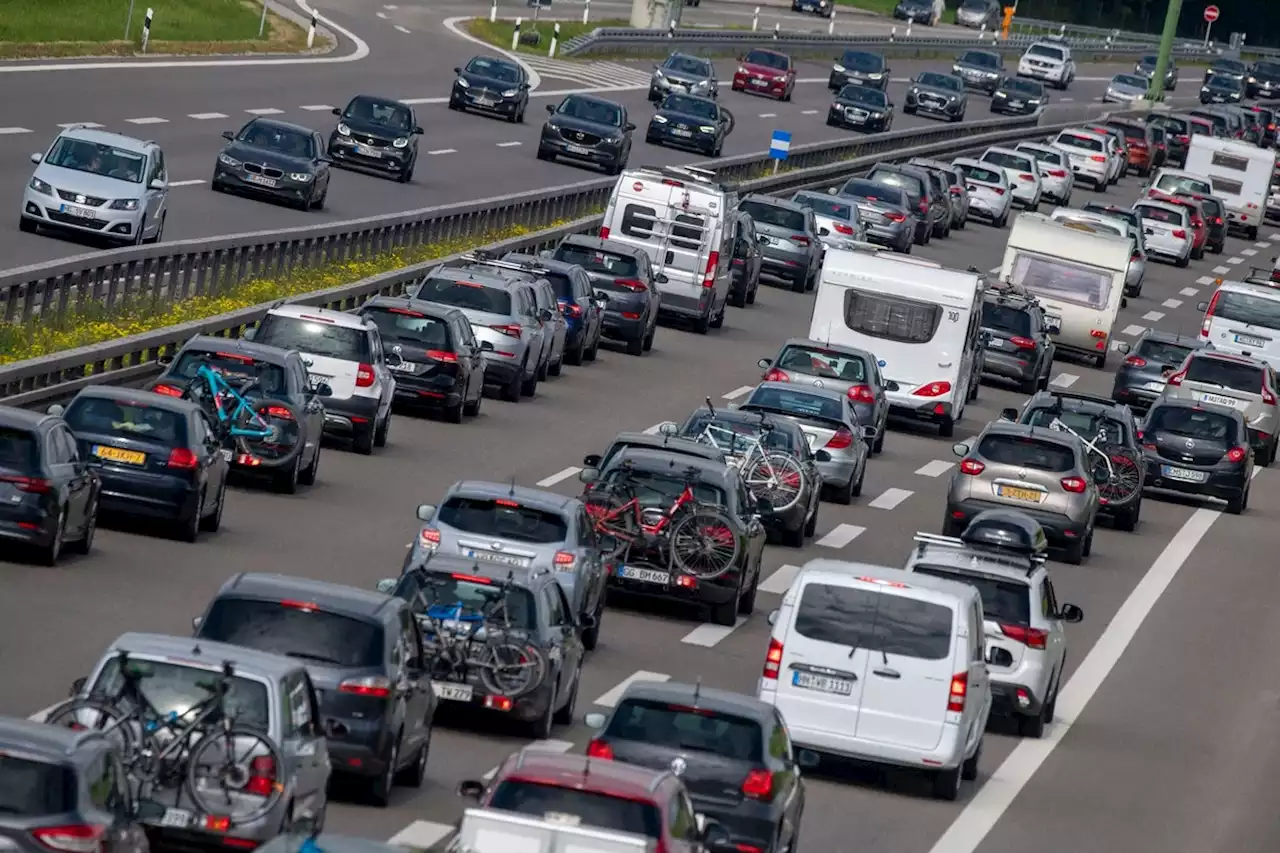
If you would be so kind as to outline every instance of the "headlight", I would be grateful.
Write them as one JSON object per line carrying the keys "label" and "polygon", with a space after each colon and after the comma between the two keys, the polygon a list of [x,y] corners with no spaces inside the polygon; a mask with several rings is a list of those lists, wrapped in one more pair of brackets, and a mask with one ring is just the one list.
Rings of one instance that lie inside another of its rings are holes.
{"label": "headlight", "polygon": [[30,188],[43,194],[49,195],[53,195],[53,188],[47,183],[37,177],[33,176],[30,182]]}
{"label": "headlight", "polygon": [[1251,83],[1255,83],[1256,79],[1252,76],[1248,78],[1248,82]]}
{"label": "headlight", "polygon": [[952,67],[953,72],[958,73],[962,73],[962,68],[958,65],[953,65],[953,69]]}
{"label": "headlight", "polygon": [[749,73],[745,67],[739,66],[736,72],[738,74],[746,75]]}
{"label": "headlight", "polygon": [[707,125],[703,125],[698,128],[700,132],[708,134],[712,134],[716,132],[717,128],[714,126]]}
{"label": "headlight", "polygon": [[469,88],[469,84],[467,80],[459,76],[456,80],[456,85],[457,85],[463,88]]}
{"label": "headlight", "polygon": [[661,115],[653,115],[652,121],[659,124],[664,124],[668,123],[668,119]]}
{"label": "headlight", "polygon": [[701,80],[695,82],[691,84],[691,89],[701,89],[708,88],[710,84],[710,80]]}
{"label": "headlight", "polygon": [[218,156],[219,162],[226,166],[233,168],[237,168],[241,165],[241,161],[235,159],[225,154],[221,153]]}
{"label": "headlight", "polygon": [[1002,91],[998,91],[994,94],[996,98],[1007,98],[1007,94]]}
{"label": "headlight", "polygon": [[309,173],[296,172],[294,173],[289,173],[288,177],[293,181],[305,183],[311,181],[314,176]]}
{"label": "headlight", "polygon": [[877,80],[881,79],[884,76],[883,73],[871,73],[866,75],[868,79]]}
{"label": "headlight", "polygon": [[113,210],[130,211],[134,211],[138,209],[138,199],[118,199],[112,201],[108,207]]}
{"label": "headlight", "polygon": [[409,140],[407,137],[401,137],[395,139],[392,144],[394,148],[401,149],[407,147]]}
{"label": "headlight", "polygon": [[909,91],[909,94],[914,95],[919,95],[919,88],[913,85]]}
{"label": "headlight", "polygon": [[350,127],[342,123],[337,124],[337,130],[340,135],[346,136],[350,136]]}
{"label": "headlight", "polygon": [[1112,97],[1116,94],[1114,90],[1110,88],[1108,88],[1105,93],[1107,97]]}
{"label": "headlight", "polygon": [[833,71],[837,73],[845,73],[845,67],[837,63],[837,64],[833,65]]}
{"label": "headlight", "polygon": [[1206,93],[1210,91],[1209,87],[1205,86],[1202,86],[1201,91]]}
{"label": "headlight", "polygon": [[775,75],[775,82],[786,82],[787,78],[787,74]]}
{"label": "headlight", "polygon": [[519,91],[515,88],[506,90],[501,93],[502,97],[509,98],[516,97]]}
{"label": "headlight", "polygon": [[664,79],[665,75],[661,69],[655,69],[654,76],[659,79]]}

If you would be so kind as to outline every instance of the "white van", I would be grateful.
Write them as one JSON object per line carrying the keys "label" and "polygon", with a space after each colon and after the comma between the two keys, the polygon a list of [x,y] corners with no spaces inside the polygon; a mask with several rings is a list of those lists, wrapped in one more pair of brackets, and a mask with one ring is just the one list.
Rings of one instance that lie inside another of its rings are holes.
{"label": "white van", "polygon": [[1228,227],[1242,231],[1251,240],[1258,240],[1258,227],[1264,221],[1271,179],[1276,165],[1276,154],[1274,150],[1260,148],[1250,143],[1201,135],[1191,137],[1185,166],[1186,170],[1209,179],[1214,195],[1222,198],[1228,211]]}
{"label": "white van", "polygon": [[1217,289],[1208,303],[1200,302],[1198,308],[1205,311],[1199,337],[1217,350],[1251,356],[1265,361],[1274,368],[1280,368],[1280,284],[1274,286],[1248,282],[1224,281]]}
{"label": "white van", "polygon": [[689,167],[627,169],[619,176],[604,215],[599,237],[642,248],[649,257],[655,274],[660,276],[657,286],[662,295],[659,312],[689,320],[700,335],[723,324],[731,284],[733,228],[725,225],[735,202],[734,195],[714,180],[713,173]]}
{"label": "white van", "polygon": [[1014,223],[1007,243],[1000,278],[1023,287],[1038,297],[1050,326],[1059,326],[1053,337],[1058,348],[1093,357],[1099,369],[1105,366],[1115,321],[1121,302],[1132,252],[1132,241],[1128,238],[1096,229],[1081,221],[1061,222],[1040,214],[1022,213]]}
{"label": "white van", "polygon": [[874,352],[893,413],[937,423],[942,437],[951,437],[968,401],[976,396],[985,354],[981,323],[981,305],[986,282],[982,274],[947,269],[936,263],[880,251],[830,249],[827,253],[819,278],[808,338]]}
{"label": "white van", "polygon": [[984,617],[980,595],[975,586],[893,568],[827,559],[814,559],[804,565],[785,594],[780,608],[769,615],[772,633],[756,695],[782,712],[792,741],[805,764],[805,751],[931,772],[935,797],[955,800],[962,780],[975,780],[992,699],[985,655]]}

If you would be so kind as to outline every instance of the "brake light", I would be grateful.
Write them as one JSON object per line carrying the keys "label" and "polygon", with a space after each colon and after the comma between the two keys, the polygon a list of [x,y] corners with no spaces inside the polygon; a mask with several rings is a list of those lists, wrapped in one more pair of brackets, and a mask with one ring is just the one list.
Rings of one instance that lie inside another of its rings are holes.
{"label": "brake light", "polygon": [[972,459],[964,459],[960,464],[959,469],[961,473],[974,476],[981,474],[985,469],[985,464],[980,461]]}
{"label": "brake light", "polygon": [[961,188],[958,186],[952,186],[949,190],[950,195],[959,197],[962,193]]}
{"label": "brake light", "polygon": [[1261,390],[1261,394],[1266,405],[1276,405],[1276,397],[1266,385],[1265,378]]}
{"label": "brake light", "polygon": [[1174,229],[1171,235],[1178,239],[1184,239],[1188,236],[1184,229]]}
{"label": "brake light", "polygon": [[1180,371],[1168,377],[1166,384],[1170,386],[1179,387],[1182,383],[1185,376],[1185,371]]}
{"label": "brake light", "polygon": [[599,739],[592,739],[587,746],[586,753],[587,757],[603,760],[614,760],[614,752],[609,744]]}
{"label": "brake light", "polygon": [[273,417],[279,419],[290,420],[294,420],[293,413],[287,408],[272,405],[261,408],[259,412],[269,417]]}
{"label": "brake light", "polygon": [[374,384],[375,378],[374,368],[371,364],[362,363],[358,365],[355,386],[363,388],[371,387]]}
{"label": "brake light", "polygon": [[567,316],[577,318],[581,317],[582,313],[582,307],[575,303],[566,303],[562,305],[562,312]]}
{"label": "brake light", "polygon": [[107,827],[102,825],[80,824],[35,828],[31,833],[36,840],[46,847],[67,853],[96,853],[100,850]]}
{"label": "brake light", "polygon": [[1021,336],[1014,336],[1009,339],[1010,343],[1014,344],[1017,348],[1022,349],[1034,350],[1036,347],[1036,342],[1032,339]]}
{"label": "brake light", "polygon": [[426,315],[420,312],[399,308],[392,307],[387,309],[390,313],[393,313],[411,317],[424,318]]}
{"label": "brake light", "polygon": [[1077,494],[1082,493],[1086,490],[1087,486],[1086,482],[1082,478],[1076,477],[1067,477],[1060,481],[1062,486],[1066,491]]}
{"label": "brake light", "polygon": [[1046,648],[1047,632],[1043,630],[1018,625],[1000,624],[1000,630],[1006,637],[1026,645],[1030,648],[1042,650]]}
{"label": "brake light", "polygon": [[922,198],[918,205],[918,210],[922,213],[928,213],[929,208],[927,202]]}
{"label": "brake light", "polygon": [[433,549],[438,547],[441,542],[441,534],[439,530],[431,528],[424,528],[420,531],[419,538],[419,543],[423,548]]}
{"label": "brake light", "polygon": [[391,683],[388,678],[381,676],[370,676],[345,680],[339,684],[339,692],[354,695],[376,698],[388,698],[391,694]]}
{"label": "brake light", "polygon": [[898,212],[892,212],[884,214],[886,218],[893,222],[900,223],[906,220],[906,215]]}
{"label": "brake light", "polygon": [[869,385],[852,385],[847,392],[847,396],[850,401],[873,404],[875,403],[875,397]]}
{"label": "brake light", "polygon": [[758,800],[768,800],[772,798],[773,792],[773,774],[767,770],[752,770],[747,775],[742,786],[742,792],[745,797]]}
{"label": "brake light", "polygon": [[599,235],[600,239],[605,240],[609,239],[610,233],[610,228],[607,226],[602,226],[599,231]]}
{"label": "brake light", "polygon": [[306,612],[312,612],[318,609],[318,604],[311,602],[295,600],[290,600],[286,599],[279,602],[281,607],[300,610]]}
{"label": "brake light", "polygon": [[808,237],[804,236],[794,236],[789,239],[796,245],[806,247],[810,245],[810,241]]}
{"label": "brake light", "polygon": [[439,350],[426,350],[426,356],[433,360],[446,363],[457,363],[457,357],[455,353]]}
{"label": "brake light", "polygon": [[279,786],[277,779],[277,770],[274,758],[267,756],[256,756],[250,762],[250,776],[243,790],[246,793],[265,797],[271,795]]}
{"label": "brake light", "polygon": [[764,381],[790,382],[790,375],[774,366],[767,371],[763,378]]}
{"label": "brake light", "polygon": [[1236,447],[1229,450],[1226,455],[1227,460],[1234,463],[1238,463],[1244,461],[1248,452],[1246,448],[1242,447]]}
{"label": "brake light", "polygon": [[638,279],[628,278],[614,280],[616,284],[626,288],[634,292],[644,292],[648,289],[646,285]]}
{"label": "brake light", "polygon": [[1189,144],[1189,135],[1183,134],[1174,137],[1176,142],[1180,144]]}
{"label": "brake light", "polygon": [[1192,227],[1197,230],[1204,227],[1205,223],[1204,221],[1198,218],[1192,218],[1191,223]]}
{"label": "brake light", "polygon": [[172,450],[168,458],[167,467],[172,468],[188,470],[196,469],[199,465],[199,459],[189,448],[179,447]]}
{"label": "brake light", "polygon": [[1222,225],[1224,220],[1220,217],[1213,217],[1213,224],[1218,225]]}
{"label": "brake light", "polygon": [[[239,354],[223,352],[216,352],[215,356],[222,359],[234,361],[244,364],[252,364],[254,360],[253,357]],[[318,318],[312,318],[303,316],[307,319],[316,319],[325,322],[332,322]]]}
{"label": "brake light", "polygon": [[52,485],[49,480],[20,476],[10,476],[0,475],[0,482],[8,483],[21,491],[32,494],[44,494],[52,491]]}
{"label": "brake light", "polygon": [[1067,178],[1067,171],[1060,169],[1047,170],[1047,175],[1054,178]]}
{"label": "brake light", "polygon": [[831,449],[844,449],[849,447],[853,442],[853,433],[846,428],[840,427],[826,444],[824,448]]}
{"label": "brake light", "polygon": [[1035,176],[1031,174],[1024,173],[1020,173],[1017,177],[1021,180],[1030,182],[1035,180]]}
{"label": "brake light", "polygon": [[1092,161],[1101,163],[1106,162],[1107,158],[1103,155],[1093,154],[1090,158]]}
{"label": "brake light", "polygon": [[776,681],[779,676],[780,667],[783,656],[784,647],[782,643],[775,638],[771,638],[767,652],[763,670],[763,678]]}
{"label": "brake light", "polygon": [[[709,254],[702,284],[702,287],[708,289],[714,288],[715,284],[715,274],[719,259],[719,251],[712,251]],[[808,238],[793,238],[798,244],[808,246]],[[800,243],[801,239],[805,242]]]}
{"label": "brake light", "polygon": [[152,392],[166,396],[175,397],[180,397],[184,394],[182,389],[166,384],[160,384],[155,386],[151,390]]}
{"label": "brake light", "polygon": [[846,224],[837,222],[838,223],[833,223],[836,232],[843,235],[850,236],[855,233],[853,227]]}
{"label": "brake light", "polygon": [[1135,367],[1145,367],[1147,364],[1146,360],[1136,355],[1129,355],[1124,361],[1124,365]]}
{"label": "brake light", "polygon": [[492,585],[492,579],[487,577],[462,573],[451,573],[451,578],[455,580],[470,583],[485,585]]}
{"label": "brake light", "polygon": [[572,566],[576,560],[576,555],[571,552],[565,551],[559,551],[554,554],[553,563],[557,566]]}
{"label": "brake light", "polygon": [[1137,261],[1141,259],[1141,255],[1138,251],[1134,251],[1131,256],[1131,261]]}
{"label": "brake light", "polygon": [[998,187],[990,187],[990,189],[998,195],[1002,197],[1005,193],[1005,189]]}
{"label": "brake light", "polygon": [[1104,331],[1099,329],[1095,329],[1090,332],[1091,337],[1098,339],[1103,339],[1107,337],[1107,333]]}
{"label": "brake light", "polygon": [[932,397],[940,396],[949,393],[952,387],[950,382],[944,380],[925,384],[911,392],[913,396]]}
{"label": "brake light", "polygon": [[949,694],[947,708],[947,712],[963,712],[967,693],[967,672],[953,675],[950,684]]}
{"label": "brake light", "polygon": [[1147,150],[1149,145],[1144,141],[1133,140],[1128,143],[1129,147],[1143,150]]}
{"label": "brake light", "polygon": [[1200,337],[1207,339],[1210,333],[1211,321],[1218,301],[1220,297],[1221,291],[1216,291],[1208,304],[1202,323]]}
{"label": "brake light", "polygon": [[522,337],[522,327],[518,324],[501,324],[488,327],[507,336],[516,338],[518,339]]}

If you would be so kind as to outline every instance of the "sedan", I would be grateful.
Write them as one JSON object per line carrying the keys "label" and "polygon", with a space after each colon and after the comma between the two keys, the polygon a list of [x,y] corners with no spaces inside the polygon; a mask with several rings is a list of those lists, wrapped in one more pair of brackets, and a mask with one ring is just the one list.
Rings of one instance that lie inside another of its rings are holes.
{"label": "sedan", "polygon": [[451,89],[448,105],[450,110],[472,110],[506,118],[513,123],[523,122],[529,101],[530,82],[523,67],[515,61],[494,56],[478,56],[471,59],[466,66],[453,68],[456,76]]}
{"label": "sedan", "polygon": [[1244,82],[1230,75],[1213,73],[1207,76],[1200,89],[1199,98],[1201,104],[1218,103],[1239,103],[1244,97]]}
{"label": "sedan", "polygon": [[359,94],[344,108],[334,108],[332,112],[339,120],[329,138],[328,155],[336,165],[392,176],[403,184],[412,180],[418,154],[418,138],[425,132],[418,124],[412,108],[400,102]]}
{"label": "sedan", "polygon": [[952,67],[953,74],[959,76],[967,87],[975,88],[992,96],[1000,85],[1005,75],[1002,54],[986,50],[968,50],[958,56]]}
{"label": "sedan", "polygon": [[835,96],[829,109],[826,121],[828,126],[848,127],[865,131],[888,131],[892,126],[894,115],[894,105],[883,90],[854,83],[847,85]]}
{"label": "sedan", "polygon": [[735,125],[732,114],[710,98],[679,94],[671,94],[664,99],[650,122],[646,134],[646,142],[651,144],[693,149],[709,157],[719,157],[726,139]]}
{"label": "sedan", "polygon": [[940,19],[941,12],[938,7],[942,5],[935,0],[900,0],[894,8],[893,17],[896,19],[923,23],[929,26],[935,26]]}
{"label": "sedan", "polygon": [[754,49],[744,56],[734,74],[731,86],[733,91],[742,91],[769,96],[782,101],[790,101],[796,82],[796,69],[790,56],[776,51],[760,49]]}
{"label": "sedan", "polygon": [[992,113],[1011,115],[1032,115],[1047,105],[1049,98],[1042,82],[1014,77],[1008,77],[993,92],[990,108]]}
{"label": "sedan", "polygon": [[954,122],[963,121],[967,106],[967,96],[964,82],[955,75],[927,71],[919,74],[912,82],[908,90],[903,112],[914,116],[917,112],[937,116]]}
{"label": "sedan", "polygon": [[917,212],[911,205],[904,189],[861,178],[852,178],[840,189],[838,195],[851,201],[858,206],[860,218],[866,229],[866,237],[869,242],[886,246],[897,252],[907,254],[911,252],[918,223]]}
{"label": "sedan", "polygon": [[[1155,75],[1158,58],[1156,54],[1146,54],[1136,63],[1134,72],[1149,82]],[[1178,71],[1175,59],[1171,55],[1167,60],[1167,64],[1164,77],[1163,91],[1176,91],[1178,76]]]}
{"label": "sedan", "polygon": [[631,134],[637,127],[628,121],[626,108],[621,104],[590,95],[573,94],[566,97],[558,106],[549,104],[546,108],[550,116],[543,126],[537,153],[538,159],[553,161],[560,157],[599,166],[612,175],[620,174],[626,166],[631,150]]}
{"label": "sedan", "polygon": [[674,52],[660,65],[655,66],[649,87],[648,99],[653,102],[661,102],[668,94],[686,94],[714,98],[718,97],[718,83],[714,66],[711,61],[697,56]]}
{"label": "sedan", "polygon": [[324,153],[326,149],[318,133],[302,126],[270,119],[253,118],[236,134],[226,130],[222,135],[227,144],[217,156],[211,187],[213,191],[257,196],[285,202],[303,210],[324,208],[330,181],[330,160]]}

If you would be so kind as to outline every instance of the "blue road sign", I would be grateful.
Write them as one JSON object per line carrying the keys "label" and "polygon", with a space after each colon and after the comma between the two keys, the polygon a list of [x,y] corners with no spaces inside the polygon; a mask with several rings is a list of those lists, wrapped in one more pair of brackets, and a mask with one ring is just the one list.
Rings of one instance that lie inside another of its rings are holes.
{"label": "blue road sign", "polygon": [[770,144],[769,155],[772,159],[779,160],[784,160],[788,159],[789,151],[791,140],[791,133],[787,131],[775,130],[772,135]]}

